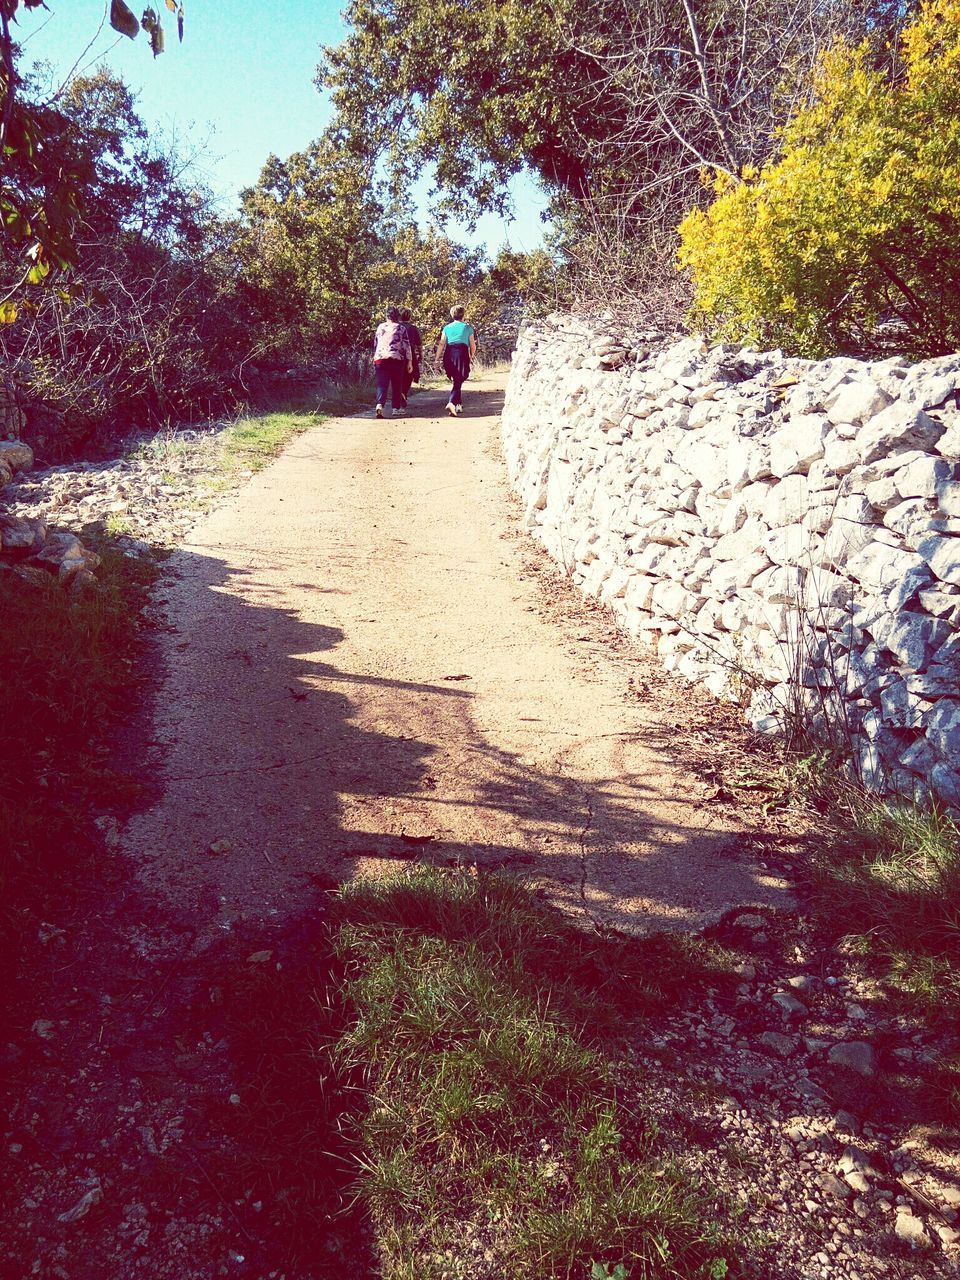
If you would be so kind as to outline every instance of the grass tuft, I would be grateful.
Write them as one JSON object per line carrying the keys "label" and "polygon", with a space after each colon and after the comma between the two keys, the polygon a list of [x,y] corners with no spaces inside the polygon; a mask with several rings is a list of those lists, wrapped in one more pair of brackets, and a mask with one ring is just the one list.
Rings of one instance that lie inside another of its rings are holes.
{"label": "grass tuft", "polygon": [[955,1022],[960,1015],[960,827],[943,809],[908,800],[879,798],[852,781],[822,756],[806,757],[780,770],[777,792],[815,815],[812,880],[814,906],[823,922],[845,940],[847,949],[868,958],[886,980],[932,1022]]}
{"label": "grass tuft", "polygon": [[496,877],[418,867],[383,882],[347,885],[336,898],[330,925],[334,951],[344,968],[349,1025],[332,1049],[339,1072],[363,1075],[370,1103],[357,1128],[360,1168],[357,1191],[370,1217],[384,1280],[452,1280],[457,1277],[537,1276],[539,1280],[590,1276],[593,1268],[622,1266],[627,1277],[704,1277],[735,1273],[721,1231],[703,1209],[703,1201],[658,1154],[657,1131],[642,1111],[623,1101],[613,1065],[623,1023],[677,996],[676,985],[694,975],[678,949],[675,969],[637,942],[582,934],[517,883]]}

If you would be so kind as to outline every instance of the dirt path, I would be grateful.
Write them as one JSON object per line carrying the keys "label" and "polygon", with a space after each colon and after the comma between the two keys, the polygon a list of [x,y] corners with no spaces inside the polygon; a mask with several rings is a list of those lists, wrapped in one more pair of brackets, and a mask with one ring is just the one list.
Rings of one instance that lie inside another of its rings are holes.
{"label": "dirt path", "polygon": [[313,877],[375,873],[402,856],[508,867],[547,886],[555,900],[602,923],[636,931],[696,926],[745,901],[782,902],[778,884],[736,856],[737,830],[719,820],[662,748],[673,728],[624,698],[624,668],[538,613],[538,585],[526,579],[495,447],[503,375],[475,384],[463,419],[450,420],[436,391],[415,398],[409,419],[378,421],[368,417],[330,421],[301,436],[278,461],[206,519],[177,556],[169,603],[168,671],[159,703],[156,752],[164,789],[159,805],[130,822],[124,841],[151,887],[189,909],[200,939],[240,918],[282,910]]}
{"label": "dirt path", "polygon": [[442,417],[443,396],[425,392],[407,420],[341,419],[315,427],[201,523],[170,565],[157,694],[145,752],[156,803],[128,821],[99,878],[55,894],[28,961],[31,976],[0,1039],[0,1065],[10,1084],[0,1167],[0,1275],[72,1280],[206,1280],[225,1275],[260,1280],[372,1275],[358,1255],[363,1237],[350,1222],[322,1216],[353,1167],[337,1155],[341,1127],[309,1046],[329,962],[317,923],[329,884],[356,875],[377,875],[408,858],[506,868],[537,884],[570,912],[634,931],[697,926],[744,902],[784,905],[783,883],[747,859],[737,810],[708,802],[709,790],[677,761],[676,740],[696,719],[685,691],[680,702],[555,572],[519,529],[495,444],[502,380],[473,384],[463,419]]}

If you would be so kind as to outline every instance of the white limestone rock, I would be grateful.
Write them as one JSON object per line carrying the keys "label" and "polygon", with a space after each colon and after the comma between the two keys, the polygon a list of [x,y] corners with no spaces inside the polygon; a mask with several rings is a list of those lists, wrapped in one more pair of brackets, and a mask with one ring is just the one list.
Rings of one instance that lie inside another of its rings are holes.
{"label": "white limestone rock", "polygon": [[897,486],[895,475],[887,475],[865,484],[865,497],[876,510],[882,513],[897,505],[901,501],[902,496]]}
{"label": "white limestone rock", "polygon": [[928,450],[932,448],[943,433],[943,424],[919,409],[914,409],[901,400],[894,403],[871,419],[860,432],[856,440],[860,462],[868,464],[906,447]]}
{"label": "white limestone rock", "polygon": [[941,514],[949,518],[960,519],[960,481],[950,481],[940,487],[937,493],[937,505]]}
{"label": "white limestone rock", "polygon": [[782,478],[795,472],[808,473],[812,463],[824,457],[825,441],[829,431],[829,423],[826,416],[807,414],[800,417],[791,419],[789,423],[770,437],[770,468],[774,476]]}
{"label": "white limestone rock", "polygon": [[960,358],[951,355],[917,365],[906,374],[901,384],[900,399],[904,404],[924,409],[940,407],[953,397],[960,382]]}
{"label": "white limestone rock", "polygon": [[922,541],[917,550],[939,580],[949,585],[960,586],[960,538],[956,537],[934,535]]}
{"label": "white limestone rock", "polygon": [[841,476],[851,471],[861,460],[861,449],[857,440],[845,439],[832,432],[825,442],[824,460],[828,468],[837,475]]}
{"label": "white limestone rock", "polygon": [[0,460],[12,474],[32,469],[34,463],[34,455],[32,449],[26,444],[18,440],[0,440]]}
{"label": "white limestone rock", "polygon": [[800,523],[808,507],[808,482],[805,476],[797,474],[788,476],[772,487],[766,498],[763,508],[762,519],[771,528],[777,528],[790,524]]}
{"label": "white limestone rock", "polygon": [[718,561],[729,560],[745,560],[762,547],[768,530],[767,525],[759,520],[750,518],[737,531],[724,535],[717,540],[714,547],[714,555]]}
{"label": "white limestone rock", "polygon": [[884,391],[869,377],[863,377],[842,385],[827,400],[827,416],[832,424],[860,424],[874,417],[891,403],[891,397]]}
{"label": "white limestone rock", "polygon": [[731,440],[727,450],[727,480],[734,492],[772,475],[770,464],[769,449],[763,447],[761,443],[751,439],[741,437]]}
{"label": "white limestone rock", "polygon": [[810,554],[813,536],[803,523],[799,522],[773,529],[764,538],[762,549],[769,559],[776,565],[787,565],[806,562]]}
{"label": "white limestone rock", "polygon": [[897,490],[903,499],[915,498],[934,499],[947,482],[953,481],[955,476],[955,467],[945,458],[933,455],[916,459],[894,472],[894,478]]}
{"label": "white limestone rock", "polygon": [[943,433],[937,441],[935,447],[935,451],[955,463],[960,457],[960,418],[955,418],[946,424]]}
{"label": "white limestone rock", "polygon": [[823,610],[840,610],[845,621],[852,594],[852,584],[847,577],[818,566],[810,569],[805,576],[803,599],[805,608],[814,620],[821,616]]}
{"label": "white limestone rock", "polygon": [[923,555],[883,543],[875,539],[845,563],[845,570],[848,575],[868,588],[879,591],[893,587],[898,580],[913,570],[921,568],[924,563]]}
{"label": "white limestone rock", "polygon": [[758,574],[752,581],[751,585],[756,592],[768,602],[773,604],[796,605],[802,599],[805,576],[804,570],[796,566],[776,565]]}
{"label": "white limestone rock", "polygon": [[939,700],[925,718],[925,726],[927,739],[945,761],[955,764],[960,760],[960,700],[944,698]]}
{"label": "white limestone rock", "polygon": [[741,592],[743,588],[754,583],[758,576],[771,567],[769,559],[761,550],[724,562],[715,563],[707,579],[708,589],[712,591],[718,599],[726,599]]}
{"label": "white limestone rock", "polygon": [[897,614],[883,641],[884,647],[890,651],[901,665],[910,671],[921,672],[926,670],[933,655],[950,633],[950,624],[939,618],[929,618],[922,613],[904,612]]}

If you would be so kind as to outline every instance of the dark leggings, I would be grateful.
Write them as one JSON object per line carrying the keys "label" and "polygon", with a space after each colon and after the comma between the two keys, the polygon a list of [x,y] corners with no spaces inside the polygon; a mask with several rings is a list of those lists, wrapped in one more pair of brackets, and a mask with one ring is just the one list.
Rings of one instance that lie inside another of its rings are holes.
{"label": "dark leggings", "polygon": [[407,372],[405,361],[398,359],[385,359],[376,363],[376,404],[385,405],[388,390],[390,390],[392,407],[396,409],[404,407],[406,399],[404,386]]}
{"label": "dark leggings", "polygon": [[451,380],[452,388],[449,397],[449,404],[460,405],[462,401],[462,387],[470,372],[470,353],[467,344],[454,343],[449,345],[444,349],[443,358],[444,371]]}

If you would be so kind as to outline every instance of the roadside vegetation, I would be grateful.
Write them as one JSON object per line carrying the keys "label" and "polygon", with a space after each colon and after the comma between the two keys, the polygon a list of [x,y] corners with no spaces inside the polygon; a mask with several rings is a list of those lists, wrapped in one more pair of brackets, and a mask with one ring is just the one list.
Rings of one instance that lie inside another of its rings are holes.
{"label": "roadside vegetation", "polygon": [[723,785],[734,798],[749,794],[769,819],[795,825],[805,853],[796,866],[809,909],[842,952],[859,959],[894,1001],[932,1027],[951,1028],[960,1018],[960,825],[940,807],[918,800],[883,798],[865,789],[848,771],[843,744],[827,749],[809,741],[778,758],[766,752],[723,772]]}
{"label": "roadside vegetation", "polygon": [[246,1068],[240,1092],[249,1100],[229,1122],[251,1155],[242,1184],[282,1193],[286,1245],[301,1266],[328,1264],[331,1277],[349,1259],[352,1273],[397,1280],[536,1276],[540,1280],[661,1277],[713,1280],[750,1275],[750,1248],[733,1209],[714,1191],[678,1170],[656,1122],[630,1081],[631,1043],[650,1019],[732,979],[722,950],[697,939],[636,940],[585,932],[512,879],[480,872],[417,866],[378,882],[358,882],[330,892],[312,977],[246,971],[231,1033]]}
{"label": "roadside vegetation", "polygon": [[331,916],[333,947],[345,969],[348,1025],[333,1049],[336,1062],[363,1077],[368,1105],[358,1125],[359,1181],[385,1278],[407,1280],[479,1275],[562,1277],[615,1274],[715,1278],[742,1274],[729,1233],[704,1210],[705,1189],[685,1185],[665,1159],[650,1119],[618,1090],[617,1063],[628,1036],[644,1015],[704,985],[682,943],[662,942],[646,948],[631,941],[587,934],[541,903],[524,887],[498,877],[417,868],[383,883],[345,886],[336,897]]}
{"label": "roadside vegetation", "polygon": [[125,808],[129,800],[130,779],[119,773],[111,754],[111,736],[137,699],[142,679],[137,664],[141,656],[144,612],[157,570],[155,562],[128,559],[111,548],[109,539],[91,541],[87,544],[102,556],[98,588],[75,597],[44,570],[23,571],[4,565],[0,571],[0,662],[7,675],[4,684],[4,730],[0,738],[0,964],[8,979],[17,938],[30,921],[36,926],[43,917],[41,907],[51,891],[95,873],[100,837],[92,821],[95,815]]}
{"label": "roadside vegetation", "polygon": [[821,757],[785,770],[793,800],[814,815],[812,882],[814,906],[852,953],[862,955],[879,975],[914,1008],[935,1024],[956,1025],[960,1016],[960,827],[939,808],[904,800],[885,800],[868,793]]}

